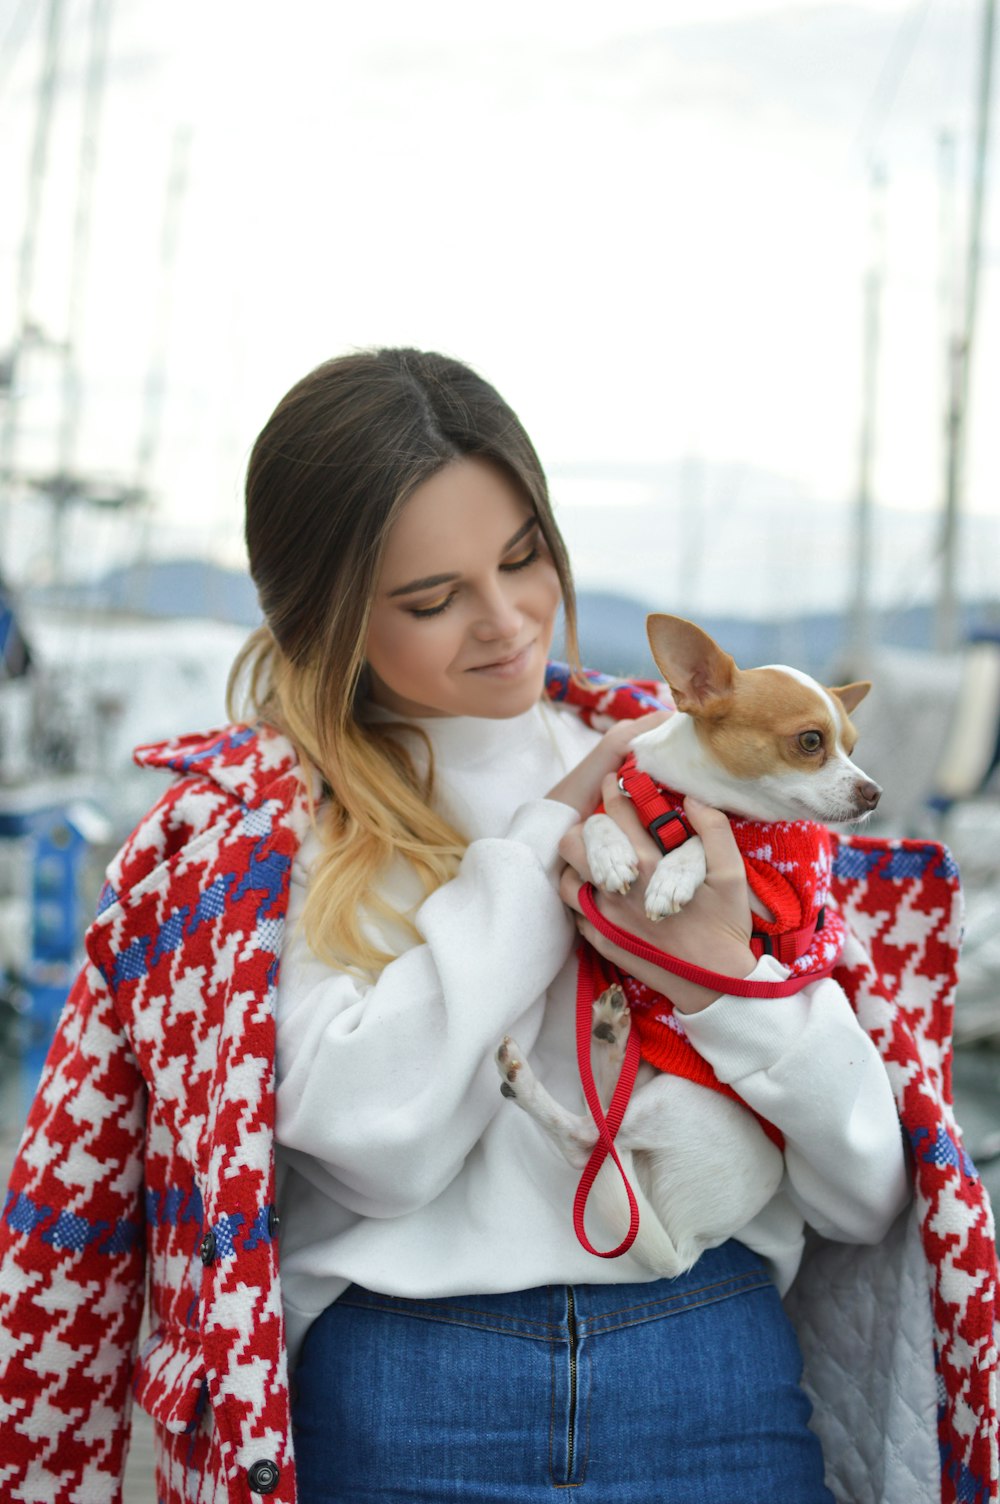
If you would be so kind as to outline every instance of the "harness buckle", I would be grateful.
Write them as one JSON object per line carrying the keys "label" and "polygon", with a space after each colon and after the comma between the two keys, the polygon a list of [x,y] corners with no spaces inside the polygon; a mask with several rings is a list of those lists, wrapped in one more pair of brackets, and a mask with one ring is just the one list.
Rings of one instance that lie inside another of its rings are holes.
{"label": "harness buckle", "polygon": [[[679,846],[692,836],[693,832],[682,812],[678,810],[672,810],[655,817],[646,827],[658,845],[662,853],[666,854]],[[667,838],[661,837],[659,830],[672,822],[677,822],[677,829]]]}

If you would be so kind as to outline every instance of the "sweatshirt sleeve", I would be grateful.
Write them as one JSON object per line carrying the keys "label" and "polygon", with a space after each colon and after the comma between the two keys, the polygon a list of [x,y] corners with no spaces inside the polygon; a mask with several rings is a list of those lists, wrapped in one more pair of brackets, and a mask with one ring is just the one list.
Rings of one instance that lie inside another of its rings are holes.
{"label": "sweatshirt sleeve", "polygon": [[502,1101],[492,1055],[503,1034],[517,1026],[521,1044],[529,1049],[540,1027],[546,992],[571,953],[576,931],[557,891],[558,843],[579,815],[561,802],[539,799],[520,806],[505,837],[477,839],[467,847],[457,875],[420,904],[413,919],[423,940],[396,956],[370,986],[324,964],[312,954],[296,921],[305,900],[305,872],[295,867],[279,983],[277,1009],[277,1138],[286,1150],[308,1157],[302,1167],[309,1179],[349,1209],[364,1216],[387,1217],[404,1214],[430,1202],[449,1184]]}
{"label": "sweatshirt sleeve", "polygon": [[[827,1237],[845,1242],[878,1243],[910,1195],[902,1135],[889,1080],[874,1044],[858,1022],[840,985],[827,977],[788,997],[774,999],[721,997],[699,1013],[685,1016],[684,1025],[691,1041],[739,1096],[784,1134],[788,1192],[808,1224]],[[773,958],[762,958],[752,975],[755,981],[783,980],[789,973]]]}

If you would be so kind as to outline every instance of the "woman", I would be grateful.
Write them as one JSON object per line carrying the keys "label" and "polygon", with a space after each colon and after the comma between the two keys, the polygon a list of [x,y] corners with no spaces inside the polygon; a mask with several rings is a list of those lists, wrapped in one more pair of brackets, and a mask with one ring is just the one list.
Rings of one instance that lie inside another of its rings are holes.
{"label": "woman", "polygon": [[[806,1221],[845,1241],[878,1244],[910,1194],[892,1092],[877,1051],[833,983],[806,994],[800,1026],[650,970],[643,979],[671,994],[696,1045],[747,1078],[769,1077],[768,1116],[791,1135],[786,1178],[753,1221],[674,1281],[659,1281],[635,1260],[595,1261],[573,1237],[571,1172],[501,1098],[491,1054],[513,1028],[558,1096],[576,1091],[571,1039],[577,927],[608,959],[636,967],[579,917],[578,889],[586,874],[577,833],[637,726],[594,727],[610,696],[600,685],[581,715],[545,696],[546,660],[560,603],[573,652],[573,585],[537,458],[515,415],[487,384],[459,362],[403,349],[329,361],[285,396],[256,442],[247,477],[247,543],[265,619],[233,672],[251,715],[247,725],[145,751],[141,760],[181,774],[117,858],[13,1176],[7,1216],[10,1351],[0,1395],[17,1424],[7,1466],[28,1497],[96,1497],[121,1463],[120,1407],[139,1307],[137,1201],[145,1182],[152,1318],[132,1389],[157,1422],[164,1499],[295,1498],[276,1273],[279,1224],[299,1500],[538,1499],[554,1487],[586,1486],[597,1500],[830,1500],[800,1378],[801,1360],[779,1296],[795,1276]],[[604,905],[619,923],[726,976],[753,974],[745,884],[726,820],[697,805],[689,812],[709,851],[709,881],[683,913],[650,930],[636,890]],[[73,1441],[61,1422],[86,1393],[87,1423]],[[821,1094],[824,1134],[801,1127]],[[823,1064],[849,1051],[851,1080]]]}

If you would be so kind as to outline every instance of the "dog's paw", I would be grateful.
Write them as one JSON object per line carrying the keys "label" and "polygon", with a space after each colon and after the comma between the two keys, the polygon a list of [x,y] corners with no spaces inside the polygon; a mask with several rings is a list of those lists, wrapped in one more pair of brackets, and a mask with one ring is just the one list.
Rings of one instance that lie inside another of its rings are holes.
{"label": "dog's paw", "polygon": [[625,995],[620,985],[615,983],[604,991],[593,1004],[593,1027],[592,1031],[594,1038],[610,1046],[622,1048],[630,1030],[630,1013]]}
{"label": "dog's paw", "polygon": [[664,856],[655,869],[647,885],[644,902],[645,912],[650,919],[657,920],[680,911],[692,898],[705,879],[706,867],[703,845],[698,837],[692,837],[680,848]]}
{"label": "dog's paw", "polygon": [[608,815],[598,814],[588,818],[584,824],[583,835],[589,868],[594,882],[602,891],[623,894],[628,892],[638,875],[638,859],[631,844],[615,822]]}
{"label": "dog's paw", "polygon": [[518,1045],[512,1037],[506,1035],[495,1054],[495,1060],[501,1079],[500,1091],[504,1097],[516,1099],[517,1095],[515,1084],[523,1066]]}
{"label": "dog's paw", "polygon": [[685,874],[677,875],[669,874],[658,880],[654,875],[647,886],[644,902],[645,912],[648,918],[655,921],[679,912],[692,898],[699,884]]}

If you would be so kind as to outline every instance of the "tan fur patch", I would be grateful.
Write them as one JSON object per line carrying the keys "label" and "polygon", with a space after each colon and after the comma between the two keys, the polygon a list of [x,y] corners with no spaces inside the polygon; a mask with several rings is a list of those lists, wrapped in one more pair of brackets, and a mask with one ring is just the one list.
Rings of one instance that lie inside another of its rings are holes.
{"label": "tan fur patch", "polygon": [[[733,692],[724,703],[713,708],[719,713],[702,716],[690,711],[698,735],[717,760],[736,778],[758,779],[774,769],[776,761],[805,772],[817,772],[840,745],[850,752],[857,736],[842,706],[833,699],[834,713],[823,698],[791,675],[777,670],[764,668],[737,672]],[[818,731],[823,737],[823,750],[811,754],[803,750],[798,739],[806,731]]]}

